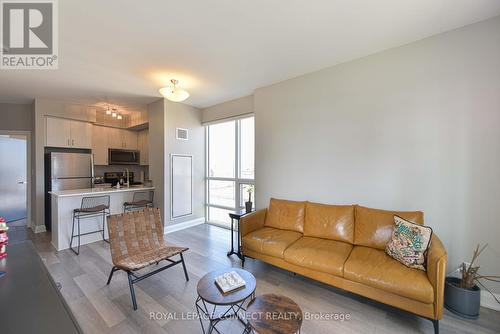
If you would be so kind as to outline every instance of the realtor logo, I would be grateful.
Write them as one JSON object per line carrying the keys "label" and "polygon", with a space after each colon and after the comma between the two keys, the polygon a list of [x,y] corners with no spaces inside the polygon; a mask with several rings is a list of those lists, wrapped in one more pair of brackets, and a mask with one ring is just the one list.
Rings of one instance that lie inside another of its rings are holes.
{"label": "realtor logo", "polygon": [[58,65],[58,33],[57,0],[32,0],[28,2],[8,0],[0,0],[1,31],[0,36],[1,54],[0,69],[57,69]]}

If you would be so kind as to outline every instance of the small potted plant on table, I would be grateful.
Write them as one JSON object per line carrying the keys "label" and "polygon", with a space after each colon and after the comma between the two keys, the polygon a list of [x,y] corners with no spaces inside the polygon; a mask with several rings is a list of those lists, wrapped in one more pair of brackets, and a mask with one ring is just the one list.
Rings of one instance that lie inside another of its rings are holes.
{"label": "small potted plant on table", "polygon": [[245,207],[246,213],[250,213],[251,212],[253,207],[252,198],[252,194],[254,190],[254,186],[253,185],[249,185],[247,189],[247,194],[248,192],[249,197],[247,202],[245,202]]}
{"label": "small potted plant on table", "polygon": [[479,315],[481,290],[478,285],[479,285],[491,294],[496,301],[500,304],[500,300],[479,280],[486,280],[500,283],[500,276],[483,276],[479,274],[479,270],[480,266],[476,264],[477,259],[487,246],[487,243],[484,247],[477,246],[473,254],[472,261],[468,264],[464,262],[460,267],[461,277],[447,277],[445,281],[445,292],[444,303],[446,308],[457,315],[470,319],[476,319]]}

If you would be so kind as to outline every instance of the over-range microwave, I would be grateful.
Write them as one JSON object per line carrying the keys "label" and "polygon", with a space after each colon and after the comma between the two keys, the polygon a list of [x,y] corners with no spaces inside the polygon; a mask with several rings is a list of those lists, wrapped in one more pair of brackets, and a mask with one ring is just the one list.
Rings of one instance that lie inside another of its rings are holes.
{"label": "over-range microwave", "polygon": [[135,150],[111,149],[108,149],[108,165],[140,165],[140,155],[139,151]]}

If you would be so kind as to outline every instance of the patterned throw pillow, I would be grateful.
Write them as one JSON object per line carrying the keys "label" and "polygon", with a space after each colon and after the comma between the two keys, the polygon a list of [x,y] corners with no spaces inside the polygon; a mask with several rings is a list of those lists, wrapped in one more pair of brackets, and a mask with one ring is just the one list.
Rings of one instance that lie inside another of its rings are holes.
{"label": "patterned throw pillow", "polygon": [[427,252],[432,236],[432,229],[406,220],[398,216],[394,216],[395,223],[391,239],[387,244],[385,250],[388,255],[408,267],[426,271]]}

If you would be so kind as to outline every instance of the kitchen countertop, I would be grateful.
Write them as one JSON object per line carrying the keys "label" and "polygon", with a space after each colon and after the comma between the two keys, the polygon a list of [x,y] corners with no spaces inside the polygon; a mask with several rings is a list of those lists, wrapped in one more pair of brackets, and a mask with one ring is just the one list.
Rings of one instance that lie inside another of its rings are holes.
{"label": "kitchen countertop", "polygon": [[59,197],[69,197],[95,195],[105,194],[109,194],[123,192],[139,191],[144,190],[154,190],[154,187],[148,187],[141,185],[135,185],[128,187],[121,187],[120,189],[107,187],[101,187],[97,186],[93,188],[81,189],[66,190],[58,191],[53,191],[49,192],[52,196]]}

